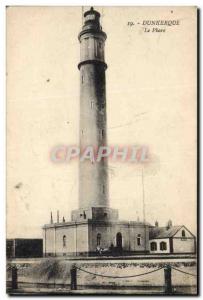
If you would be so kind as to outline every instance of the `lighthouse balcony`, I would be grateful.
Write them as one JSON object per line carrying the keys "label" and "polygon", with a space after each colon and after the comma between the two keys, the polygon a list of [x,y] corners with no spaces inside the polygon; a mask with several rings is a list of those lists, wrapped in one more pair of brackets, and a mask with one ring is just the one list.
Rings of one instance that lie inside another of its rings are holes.
{"label": "lighthouse balcony", "polygon": [[88,220],[107,221],[114,221],[118,220],[118,210],[107,207],[92,207],[90,208],[82,208],[75,210],[72,211],[71,216],[71,221],[75,221],[76,222],[84,220]]}

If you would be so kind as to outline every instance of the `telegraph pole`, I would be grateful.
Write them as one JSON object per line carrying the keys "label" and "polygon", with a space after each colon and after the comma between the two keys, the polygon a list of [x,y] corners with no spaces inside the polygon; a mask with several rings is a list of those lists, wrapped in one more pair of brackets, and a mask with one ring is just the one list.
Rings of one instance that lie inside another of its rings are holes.
{"label": "telegraph pole", "polygon": [[144,235],[145,247],[145,251],[146,249],[146,225],[145,221],[146,222],[145,207],[145,197],[144,182],[144,176],[143,167],[142,170],[142,192],[143,208],[143,214],[144,230]]}

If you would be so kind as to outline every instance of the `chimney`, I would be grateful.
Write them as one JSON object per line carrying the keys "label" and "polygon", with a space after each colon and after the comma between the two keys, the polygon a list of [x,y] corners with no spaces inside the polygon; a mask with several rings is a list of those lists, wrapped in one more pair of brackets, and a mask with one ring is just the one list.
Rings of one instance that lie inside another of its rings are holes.
{"label": "chimney", "polygon": [[63,215],[63,221],[65,224],[65,219]]}
{"label": "chimney", "polygon": [[172,226],[172,220],[169,219],[167,223],[167,227],[166,225],[167,230],[171,228]]}
{"label": "chimney", "polygon": [[57,209],[57,223],[59,223],[59,211]]}
{"label": "chimney", "polygon": [[156,219],[155,224],[155,226],[158,227],[159,225],[158,221]]}

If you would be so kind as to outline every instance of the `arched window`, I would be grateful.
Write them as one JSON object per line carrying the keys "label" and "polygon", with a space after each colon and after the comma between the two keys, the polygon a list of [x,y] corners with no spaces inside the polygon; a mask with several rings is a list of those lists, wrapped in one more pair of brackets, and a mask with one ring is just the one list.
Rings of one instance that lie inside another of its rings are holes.
{"label": "arched window", "polygon": [[137,245],[140,246],[141,244],[141,234],[138,234],[137,237]]}
{"label": "arched window", "polygon": [[100,246],[101,242],[101,234],[99,232],[97,235],[97,246]]}
{"label": "arched window", "polygon": [[166,242],[161,242],[160,245],[160,250],[162,251],[167,250],[167,246]]}
{"label": "arched window", "polygon": [[152,251],[156,251],[157,249],[157,243],[156,242],[152,242],[150,245],[151,252]]}
{"label": "arched window", "polygon": [[63,238],[63,247],[66,247],[66,235],[64,235]]}
{"label": "arched window", "polygon": [[185,234],[185,230],[182,230],[182,237],[183,237],[187,236]]}

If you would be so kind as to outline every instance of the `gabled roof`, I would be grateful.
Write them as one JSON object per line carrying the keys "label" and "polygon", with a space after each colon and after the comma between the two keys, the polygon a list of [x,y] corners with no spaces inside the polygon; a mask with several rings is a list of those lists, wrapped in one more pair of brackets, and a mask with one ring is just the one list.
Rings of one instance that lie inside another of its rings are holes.
{"label": "gabled roof", "polygon": [[171,226],[170,228],[164,227],[151,227],[149,231],[149,239],[163,238],[167,238],[172,237],[183,227],[185,226],[181,225],[179,226]]}

